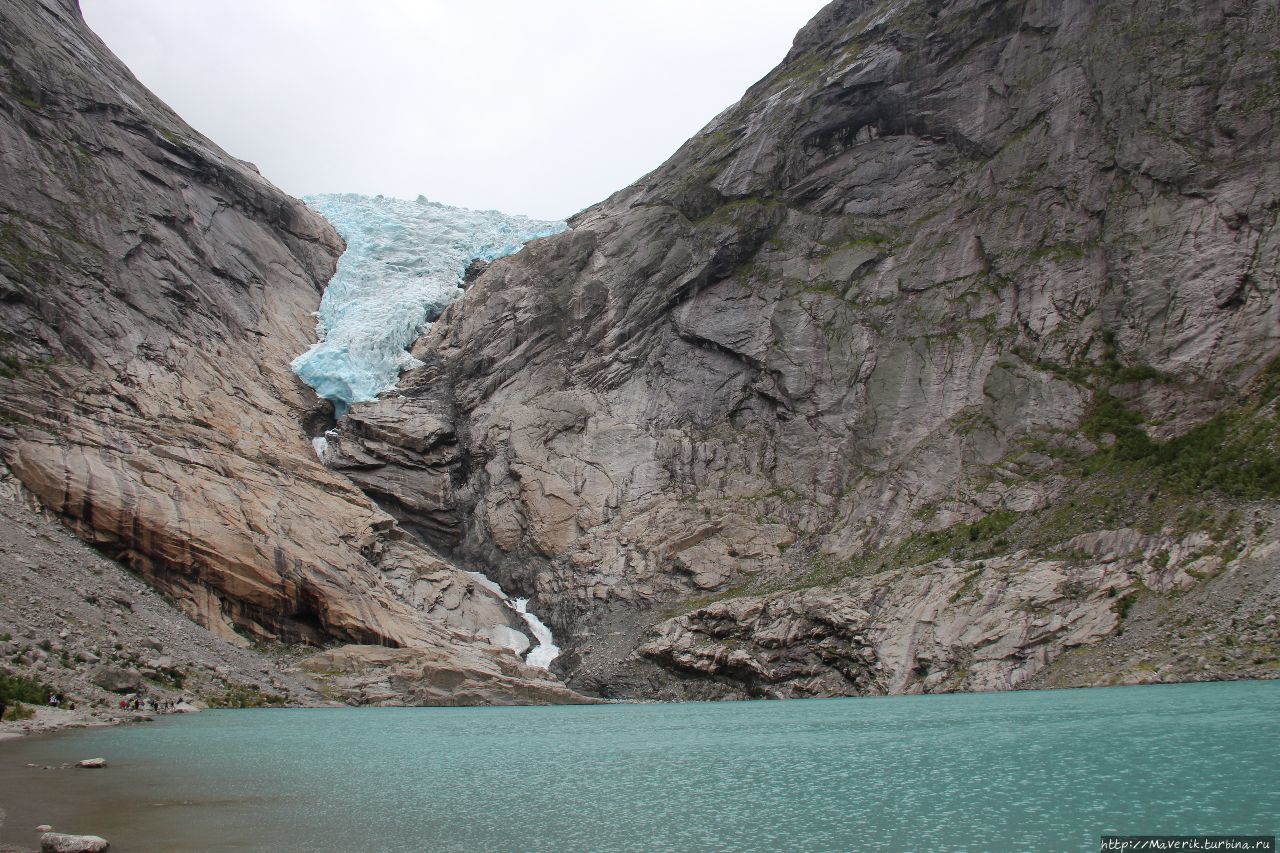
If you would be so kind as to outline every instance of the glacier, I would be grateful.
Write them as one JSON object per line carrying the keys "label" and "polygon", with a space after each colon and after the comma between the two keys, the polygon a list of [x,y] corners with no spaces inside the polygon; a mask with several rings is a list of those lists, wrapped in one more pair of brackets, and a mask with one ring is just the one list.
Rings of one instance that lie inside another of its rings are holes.
{"label": "glacier", "polygon": [[[317,310],[317,343],[292,361],[292,370],[321,396],[332,401],[339,419],[353,403],[368,401],[395,386],[401,371],[418,365],[407,349],[462,291],[461,285],[466,267],[474,260],[492,261],[514,253],[530,241],[566,230],[567,223],[536,220],[521,216],[451,207],[419,197],[412,201],[389,197],[352,194],[323,194],[304,197],[305,202],[329,221],[348,244]],[[528,664],[545,670],[560,653],[549,628],[527,609],[527,599],[510,599],[498,584],[479,572],[468,572],[522,618],[537,643],[523,657]],[[522,656],[530,644],[527,637],[505,626],[490,627],[489,640]],[[326,436],[312,438],[312,447],[323,464],[327,450]]]}
{"label": "glacier", "polygon": [[317,311],[317,343],[292,362],[293,371],[321,396],[332,401],[340,418],[352,403],[371,400],[395,385],[401,371],[417,365],[406,349],[461,292],[462,273],[473,259],[492,261],[518,251],[526,242],[563,231],[567,223],[544,221],[492,211],[479,211],[445,206],[420,196],[415,200],[353,194],[323,194],[304,197],[305,202],[329,220],[348,244]]}

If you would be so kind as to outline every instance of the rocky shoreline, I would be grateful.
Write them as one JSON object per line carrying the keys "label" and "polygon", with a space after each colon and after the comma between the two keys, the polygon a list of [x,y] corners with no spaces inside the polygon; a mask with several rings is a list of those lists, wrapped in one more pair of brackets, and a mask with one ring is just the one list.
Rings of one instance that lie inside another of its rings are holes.
{"label": "rocky shoreline", "polygon": [[155,719],[155,715],[150,713],[89,709],[61,710],[49,708],[34,708],[32,718],[0,723],[0,742],[30,736],[47,735],[73,729],[95,728],[148,722]]}
{"label": "rocky shoreline", "polygon": [[0,733],[41,732],[82,725],[109,725],[139,719],[140,714],[118,707],[128,693],[174,704],[185,699],[203,706],[250,704],[315,705],[325,701],[305,676],[289,671],[291,657],[279,653],[272,655],[229,642],[200,627],[140,579],[86,545],[55,520],[31,507],[15,482],[0,480],[0,564],[6,581],[0,585],[0,669],[42,685],[60,696],[63,706],[76,705],[76,710],[37,707],[34,719],[0,723]]}

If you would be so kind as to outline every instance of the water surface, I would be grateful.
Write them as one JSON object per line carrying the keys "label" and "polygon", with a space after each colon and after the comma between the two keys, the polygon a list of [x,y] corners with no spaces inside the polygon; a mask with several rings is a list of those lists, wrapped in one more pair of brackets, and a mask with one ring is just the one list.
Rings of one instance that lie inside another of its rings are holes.
{"label": "water surface", "polygon": [[[46,821],[65,831],[102,833],[118,851],[763,850],[1097,851],[1099,834],[1275,834],[1280,827],[1280,682],[1243,682],[1086,690],[776,702],[535,708],[216,711],[144,725],[0,744],[0,806],[9,812],[0,840],[32,844],[31,826]],[[100,755],[112,765],[103,771],[29,769]]]}

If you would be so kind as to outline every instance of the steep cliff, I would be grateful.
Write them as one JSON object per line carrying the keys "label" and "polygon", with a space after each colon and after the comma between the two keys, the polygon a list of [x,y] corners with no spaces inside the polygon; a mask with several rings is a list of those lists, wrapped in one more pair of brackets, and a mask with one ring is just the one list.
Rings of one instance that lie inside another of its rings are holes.
{"label": "steep cliff", "polygon": [[[1274,3],[990,0],[835,0],[800,33],[784,62],[653,173],[571,221],[572,229],[491,265],[412,351],[426,365],[403,376],[397,395],[355,407],[338,440],[351,454],[378,438],[360,484],[397,502],[458,561],[495,565],[504,587],[528,595],[570,648],[561,662],[576,684],[617,694],[778,696],[1011,687],[1029,680],[1066,653],[1121,632],[1126,618],[1162,619],[1155,605],[1218,576],[1261,571],[1261,584],[1224,614],[1249,651],[1234,673],[1275,674],[1278,642],[1266,595],[1276,592],[1276,356],[1280,351],[1280,145],[1277,141],[1280,20]],[[1113,663],[1093,679],[1130,678],[1129,663]]]}
{"label": "steep cliff", "polygon": [[194,619],[228,639],[367,643],[423,649],[430,667],[453,667],[454,678],[502,700],[519,681],[522,697],[566,698],[564,688],[483,639],[494,627],[522,631],[524,622],[495,595],[409,538],[347,479],[320,466],[298,422],[315,398],[290,371],[289,361],[312,344],[316,306],[343,246],[328,222],[195,132],[139,84],[84,23],[74,0],[20,0],[0,7],[0,347],[0,455],[31,496],[85,539],[137,571]]}

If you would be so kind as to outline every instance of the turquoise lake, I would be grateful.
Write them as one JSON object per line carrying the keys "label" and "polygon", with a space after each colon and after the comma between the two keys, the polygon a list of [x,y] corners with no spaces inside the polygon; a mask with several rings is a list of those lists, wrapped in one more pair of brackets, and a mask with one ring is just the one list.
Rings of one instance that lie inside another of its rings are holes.
{"label": "turquoise lake", "polygon": [[[735,850],[1097,851],[1100,834],[1275,834],[1280,828],[1280,681],[1082,690],[772,702],[525,708],[212,711],[143,725],[0,743],[0,805],[7,813],[0,840],[38,847],[34,824],[106,836],[114,851]],[[106,771],[32,769],[96,756],[108,758]]]}

